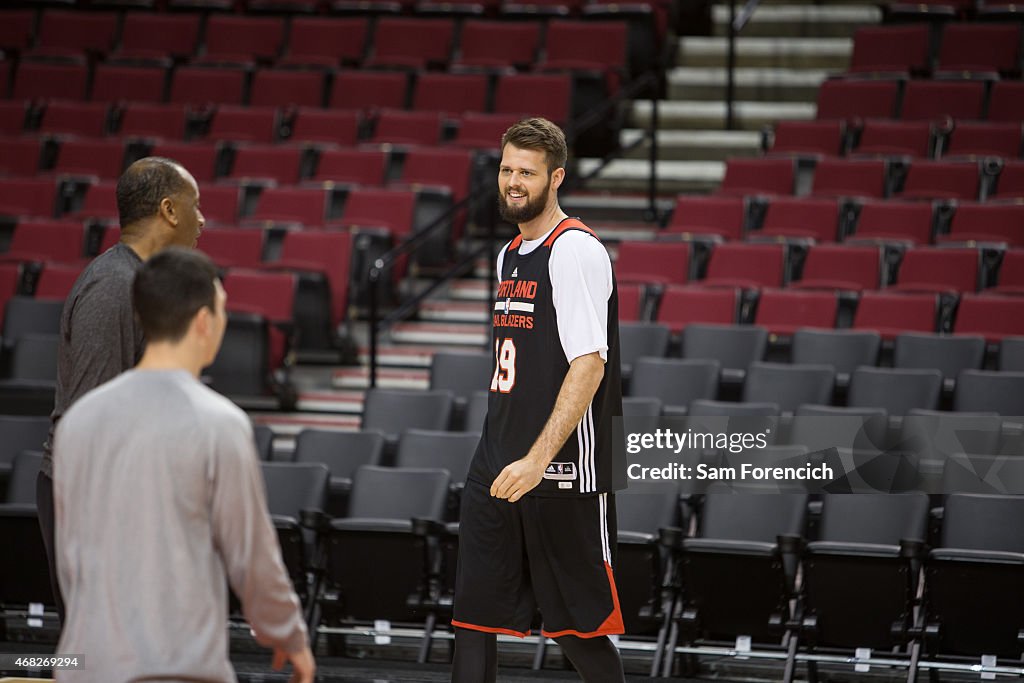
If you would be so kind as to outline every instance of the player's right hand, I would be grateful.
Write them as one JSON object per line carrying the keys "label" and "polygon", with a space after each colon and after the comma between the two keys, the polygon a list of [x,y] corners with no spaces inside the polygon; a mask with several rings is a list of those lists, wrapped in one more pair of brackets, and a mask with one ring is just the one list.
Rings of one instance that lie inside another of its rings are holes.
{"label": "player's right hand", "polygon": [[288,683],[313,683],[316,667],[312,652],[308,646],[295,652],[289,653],[282,649],[278,648],[274,650],[272,668],[279,671],[289,660],[294,670]]}

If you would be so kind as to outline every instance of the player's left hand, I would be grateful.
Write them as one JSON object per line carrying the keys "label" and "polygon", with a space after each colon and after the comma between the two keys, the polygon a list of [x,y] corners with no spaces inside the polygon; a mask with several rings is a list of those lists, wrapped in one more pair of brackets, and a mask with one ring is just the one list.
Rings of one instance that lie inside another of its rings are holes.
{"label": "player's left hand", "polygon": [[512,503],[516,502],[540,483],[545,470],[544,466],[529,458],[523,458],[511,463],[503,469],[493,482],[489,492],[492,496],[502,499],[506,499]]}

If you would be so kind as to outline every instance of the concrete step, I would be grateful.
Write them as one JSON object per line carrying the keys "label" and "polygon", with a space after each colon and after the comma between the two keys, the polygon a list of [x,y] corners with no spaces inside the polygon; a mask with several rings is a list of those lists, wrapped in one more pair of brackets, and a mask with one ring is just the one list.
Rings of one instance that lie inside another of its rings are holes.
{"label": "concrete step", "polygon": [[[381,368],[429,368],[435,353],[446,350],[448,345],[444,344],[405,344],[383,343],[378,348],[378,361]],[[358,350],[358,362],[367,367],[369,363],[369,346],[361,346]]]}
{"label": "concrete step", "polygon": [[484,301],[464,301],[449,299],[432,299],[423,302],[419,311],[420,319],[425,320],[443,322],[458,322],[485,323],[490,320],[490,314]]}
{"label": "concrete step", "polygon": [[[881,23],[882,11],[878,6],[861,4],[855,5],[830,3],[810,5],[763,5],[758,7],[740,35],[746,37],[852,37],[857,28],[863,25]],[[712,7],[712,19],[714,36],[724,36],[728,35],[729,9],[728,4],[717,4]],[[736,15],[741,14],[743,3],[736,3]]]}
{"label": "concrete step", "polygon": [[494,293],[491,283],[485,280],[460,280],[452,283],[449,289],[449,296],[453,299],[468,301],[483,301],[493,299]]}
{"label": "concrete step", "polygon": [[[780,102],[798,102],[815,103],[820,85],[830,76],[839,72],[819,69],[787,69],[744,67],[735,70],[735,99]],[[669,100],[695,100],[722,101],[726,96],[728,73],[726,68],[704,67],[675,67],[667,73]]]}
{"label": "concrete step", "polygon": [[[784,38],[762,37],[738,37],[736,41],[736,67],[766,67],[796,69],[827,69],[843,71],[847,69],[852,51],[852,40],[848,38]],[[677,66],[697,67],[706,66],[725,68],[728,63],[728,39],[724,37],[693,36],[680,38],[677,60]]]}
{"label": "concrete step", "polygon": [[[594,221],[600,228],[607,221],[622,223],[638,223],[646,219],[649,207],[649,198],[646,194],[605,191],[595,192],[576,192],[559,200],[561,205],[568,214],[583,217],[585,221]],[[663,213],[674,207],[674,198],[657,197],[655,202],[656,210]]]}
{"label": "concrete step", "polygon": [[[725,129],[726,107],[723,101],[714,102],[683,100],[668,100],[659,102],[659,129]],[[772,125],[780,119],[812,120],[816,113],[816,104],[809,102],[753,102],[743,100],[735,102],[736,129],[758,131],[768,125]],[[651,106],[648,100],[633,101],[630,126],[640,128],[649,126]]]}
{"label": "concrete step", "polygon": [[[662,194],[675,194],[681,192],[710,192],[720,185],[724,172],[724,163],[719,161],[659,161],[656,168],[657,180],[657,193]],[[593,189],[633,191],[640,191],[648,187],[650,166],[646,160],[620,159],[608,164],[599,175],[591,180],[588,186]],[[587,173],[600,163],[598,159],[580,159],[580,169]]]}
{"label": "concrete step", "polygon": [[428,344],[433,345],[472,346],[482,347],[488,344],[490,337],[490,326],[484,323],[480,324],[456,324],[432,322],[404,322],[393,325],[390,335],[392,341],[402,344]]}
{"label": "concrete step", "polygon": [[296,408],[301,411],[306,411],[324,413],[361,414],[363,406],[364,392],[359,391],[321,389],[323,390],[299,392]]}
{"label": "concrete step", "polygon": [[[270,427],[275,435],[275,448],[281,436],[294,436],[304,429],[309,428],[343,431],[351,431],[358,430],[360,426],[360,417],[356,415],[330,415],[307,413],[253,412],[248,413],[254,423]],[[361,413],[361,401],[358,413]]]}
{"label": "concrete step", "polygon": [[[378,367],[377,386],[381,388],[409,390],[429,389],[429,370],[421,368],[415,369],[404,369],[384,367]],[[333,375],[332,380],[333,386],[338,389],[369,389],[369,369],[365,367],[349,367],[336,370]]]}
{"label": "concrete step", "polygon": [[[729,157],[746,156],[755,156],[760,154],[761,133],[757,131],[737,130],[733,131],[713,130],[660,130],[658,136],[658,160],[723,161]],[[647,131],[636,129],[624,129],[619,136],[623,145],[631,144],[638,139],[646,137]],[[632,149],[626,158],[637,159],[647,159],[649,154],[649,141],[645,140],[642,144]]]}

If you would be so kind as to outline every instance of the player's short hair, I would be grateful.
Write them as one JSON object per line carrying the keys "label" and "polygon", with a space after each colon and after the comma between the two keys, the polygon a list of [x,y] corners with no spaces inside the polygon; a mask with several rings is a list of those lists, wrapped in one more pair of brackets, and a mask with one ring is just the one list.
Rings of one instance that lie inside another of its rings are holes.
{"label": "player's short hair", "polygon": [[545,152],[549,173],[558,168],[564,168],[566,164],[568,155],[565,134],[559,126],[544,118],[536,117],[522,120],[512,125],[505,133],[502,138],[501,145],[502,151],[508,143],[520,149],[539,150]]}
{"label": "player's short hair", "polygon": [[134,311],[148,342],[162,341],[177,342],[184,337],[194,316],[204,307],[215,311],[217,270],[210,258],[199,251],[178,247],[168,247],[150,258],[137,273],[133,283],[132,292]]}
{"label": "player's short hair", "polygon": [[162,157],[146,157],[135,162],[120,176],[116,189],[116,196],[120,225],[124,228],[158,213],[161,201],[165,198],[186,191],[189,185],[182,173],[183,167],[178,162]]}

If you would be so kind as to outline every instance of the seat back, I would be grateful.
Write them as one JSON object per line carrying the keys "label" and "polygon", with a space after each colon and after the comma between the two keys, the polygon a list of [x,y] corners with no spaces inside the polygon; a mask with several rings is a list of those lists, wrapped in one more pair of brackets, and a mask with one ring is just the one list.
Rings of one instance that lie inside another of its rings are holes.
{"label": "seat back", "polygon": [[352,479],[357,469],[364,465],[379,465],[384,450],[385,440],[382,433],[375,431],[346,432],[306,428],[302,430],[296,439],[294,461],[306,463],[320,463],[326,465],[332,478]]}
{"label": "seat back", "polygon": [[353,482],[353,487],[349,510],[349,518],[389,519],[406,521],[413,518],[443,520],[444,511],[450,478],[448,471],[437,469],[397,468],[386,468],[366,465],[357,469]]}

